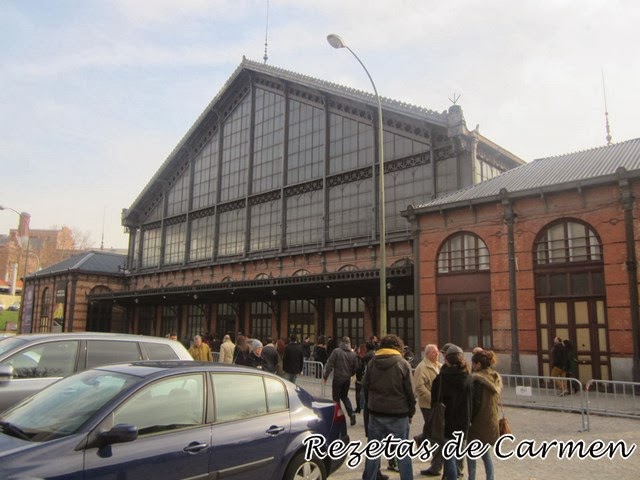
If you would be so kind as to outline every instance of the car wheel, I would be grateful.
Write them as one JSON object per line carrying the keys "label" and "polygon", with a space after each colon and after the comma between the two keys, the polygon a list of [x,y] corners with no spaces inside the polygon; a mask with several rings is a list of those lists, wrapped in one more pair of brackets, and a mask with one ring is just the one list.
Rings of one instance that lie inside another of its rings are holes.
{"label": "car wheel", "polygon": [[293,458],[286,471],[284,478],[284,480],[326,480],[327,476],[325,466],[323,462],[315,457],[309,461],[304,458],[304,454],[301,452]]}

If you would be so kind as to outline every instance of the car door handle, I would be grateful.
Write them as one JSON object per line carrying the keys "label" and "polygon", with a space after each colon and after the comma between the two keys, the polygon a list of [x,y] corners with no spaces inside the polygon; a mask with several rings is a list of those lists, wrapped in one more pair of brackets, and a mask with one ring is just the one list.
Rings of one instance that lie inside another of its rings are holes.
{"label": "car door handle", "polygon": [[204,449],[208,448],[208,444],[204,443],[192,442],[182,450],[187,453],[198,453]]}
{"label": "car door handle", "polygon": [[284,431],[285,429],[285,427],[279,426],[274,426],[276,425],[272,426],[266,431],[267,434],[272,435],[276,435]]}

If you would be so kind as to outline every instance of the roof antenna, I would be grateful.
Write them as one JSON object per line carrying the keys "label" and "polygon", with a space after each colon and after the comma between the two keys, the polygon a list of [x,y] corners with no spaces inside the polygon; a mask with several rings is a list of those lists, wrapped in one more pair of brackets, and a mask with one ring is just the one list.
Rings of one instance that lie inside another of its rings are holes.
{"label": "roof antenna", "polygon": [[266,20],[265,37],[264,50],[264,54],[263,59],[265,64],[267,63],[268,57],[267,51],[268,47],[268,36],[269,16],[269,0],[267,0],[267,11]]}
{"label": "roof antenna", "polygon": [[449,97],[449,99],[452,103],[453,105],[457,105],[458,100],[461,98],[461,94],[457,94],[455,91],[453,94],[453,98],[451,97]]}
{"label": "roof antenna", "polygon": [[611,145],[612,135],[611,137],[610,129],[607,104],[606,95],[605,83],[604,70],[602,70],[603,95],[604,97],[605,116],[606,126],[606,130],[607,136],[606,134],[607,145]]}
{"label": "roof antenna", "polygon": [[104,249],[104,234],[105,220],[106,210],[106,206],[104,206],[103,209],[103,213],[102,230],[101,243],[100,250],[103,251]]}

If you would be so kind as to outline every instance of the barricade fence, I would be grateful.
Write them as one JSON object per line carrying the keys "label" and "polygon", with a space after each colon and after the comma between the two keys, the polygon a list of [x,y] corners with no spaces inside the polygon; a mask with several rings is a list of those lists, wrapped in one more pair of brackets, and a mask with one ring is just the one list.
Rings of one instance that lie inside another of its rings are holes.
{"label": "barricade fence", "polygon": [[593,414],[609,415],[628,418],[640,418],[640,383],[632,382],[597,380],[592,379],[587,382],[585,390],[588,408],[586,413]]}
{"label": "barricade fence", "polygon": [[321,362],[308,360],[303,361],[303,368],[302,375],[298,375],[296,383],[304,383],[318,385],[320,386],[320,394],[324,397],[326,393],[326,385],[323,380],[324,370],[324,366]]}

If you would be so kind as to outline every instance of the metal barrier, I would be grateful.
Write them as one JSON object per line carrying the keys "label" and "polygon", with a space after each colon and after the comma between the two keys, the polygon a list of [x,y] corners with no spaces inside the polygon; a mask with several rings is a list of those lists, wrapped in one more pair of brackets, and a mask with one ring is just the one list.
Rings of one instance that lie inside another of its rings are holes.
{"label": "metal barrier", "polygon": [[219,362],[219,358],[220,356],[219,352],[212,352],[213,360],[213,362]]}
{"label": "metal barrier", "polygon": [[591,379],[586,383],[587,414],[593,413],[628,418],[640,419],[640,383],[633,382],[598,380]]}
{"label": "metal barrier", "polygon": [[589,431],[589,424],[587,410],[587,403],[581,382],[574,378],[501,374],[503,382],[502,401],[504,405],[545,410],[555,410],[569,412],[577,412],[581,414],[581,431]]}
{"label": "metal barrier", "polygon": [[312,383],[318,385],[320,385],[321,395],[325,397],[325,384],[323,380],[324,366],[321,362],[304,360],[303,364],[303,368],[302,375],[297,376],[297,383],[301,382],[304,383]]}

